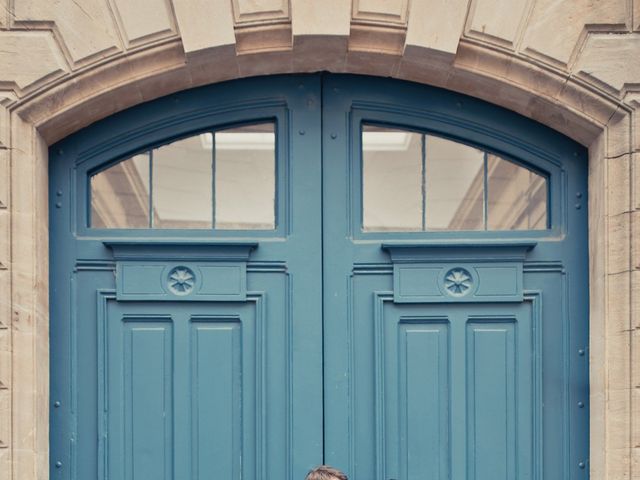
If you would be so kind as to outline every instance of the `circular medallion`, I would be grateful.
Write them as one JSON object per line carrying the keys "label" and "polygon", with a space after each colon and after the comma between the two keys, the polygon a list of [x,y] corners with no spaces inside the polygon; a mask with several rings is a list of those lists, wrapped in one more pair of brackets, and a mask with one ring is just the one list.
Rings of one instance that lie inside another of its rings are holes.
{"label": "circular medallion", "polygon": [[196,278],[194,273],[190,268],[183,266],[178,266],[171,270],[168,275],[168,286],[171,292],[177,295],[186,295],[192,292],[195,285]]}
{"label": "circular medallion", "polygon": [[457,267],[448,271],[444,277],[444,284],[447,291],[450,295],[459,297],[466,295],[470,291],[473,281],[471,274],[465,268]]}

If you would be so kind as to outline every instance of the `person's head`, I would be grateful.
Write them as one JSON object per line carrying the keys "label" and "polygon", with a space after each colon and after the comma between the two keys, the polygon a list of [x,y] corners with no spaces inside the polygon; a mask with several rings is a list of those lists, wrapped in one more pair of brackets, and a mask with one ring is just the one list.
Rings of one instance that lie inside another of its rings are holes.
{"label": "person's head", "polygon": [[320,465],[309,472],[305,478],[305,480],[348,480],[348,476],[339,470],[329,466],[325,465]]}

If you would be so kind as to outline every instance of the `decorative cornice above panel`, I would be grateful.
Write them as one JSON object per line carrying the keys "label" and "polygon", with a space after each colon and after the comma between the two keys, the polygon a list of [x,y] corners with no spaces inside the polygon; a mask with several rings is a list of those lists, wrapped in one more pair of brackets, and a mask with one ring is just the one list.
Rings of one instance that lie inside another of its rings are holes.
{"label": "decorative cornice above panel", "polygon": [[116,264],[116,296],[119,301],[129,300],[142,301],[245,301],[247,293],[246,280],[246,266],[251,250],[257,247],[257,243],[249,242],[219,243],[169,242],[150,242],[136,243],[132,241],[112,241],[103,243],[112,250]]}
{"label": "decorative cornice above panel", "polygon": [[166,240],[158,241],[110,240],[102,243],[112,250],[115,261],[167,261],[174,260],[214,262],[219,261],[232,261],[247,262],[251,251],[258,247],[258,243],[249,241],[245,242],[217,242],[175,241]]}
{"label": "decorative cornice above panel", "polygon": [[537,245],[536,241],[506,241],[493,240],[489,241],[476,240],[472,241],[442,241],[407,243],[395,242],[382,243],[382,248],[389,252],[393,263],[402,263],[456,261],[477,261],[482,262],[505,261],[518,261],[523,262],[528,251],[532,250]]}
{"label": "decorative cornice above panel", "polygon": [[519,242],[463,243],[437,242],[439,243],[383,244],[382,248],[388,251],[393,263],[394,287],[394,302],[399,303],[505,302],[521,302],[523,298],[523,265],[527,252],[536,246],[536,242]]}

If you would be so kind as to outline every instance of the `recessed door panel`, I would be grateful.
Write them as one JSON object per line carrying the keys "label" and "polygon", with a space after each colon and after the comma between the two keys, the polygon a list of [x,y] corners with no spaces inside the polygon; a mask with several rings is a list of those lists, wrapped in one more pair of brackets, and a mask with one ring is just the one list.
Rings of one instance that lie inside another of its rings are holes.
{"label": "recessed door panel", "polygon": [[341,467],[354,479],[541,480],[545,478],[583,478],[588,452],[586,330],[586,215],[580,200],[586,190],[583,151],[559,136],[506,112],[448,92],[406,84],[399,90],[382,80],[361,83],[357,77],[327,76],[323,93],[323,165],[325,462]]}
{"label": "recessed door panel", "polygon": [[91,126],[51,148],[50,165],[51,283],[51,480],[301,479],[312,466],[326,462],[345,471],[351,480],[531,480],[584,478],[588,449],[588,285],[585,150],[565,138],[516,114],[449,91],[386,79],[324,74],[246,79],[182,92],[128,110]]}
{"label": "recessed door panel", "polygon": [[[270,350],[256,334],[263,328],[257,325],[256,303],[240,304],[191,304],[142,302],[126,303],[106,298],[106,346],[100,369],[108,373],[104,379],[106,427],[107,447],[103,453],[109,479],[141,480],[172,477],[175,472],[194,478],[211,478],[220,474],[229,479],[255,478],[256,452],[261,439],[257,422],[261,417],[261,399],[273,401],[282,400],[277,398],[266,399],[264,380],[258,377],[266,369],[258,352]],[[271,438],[281,448],[285,447],[281,438]]]}

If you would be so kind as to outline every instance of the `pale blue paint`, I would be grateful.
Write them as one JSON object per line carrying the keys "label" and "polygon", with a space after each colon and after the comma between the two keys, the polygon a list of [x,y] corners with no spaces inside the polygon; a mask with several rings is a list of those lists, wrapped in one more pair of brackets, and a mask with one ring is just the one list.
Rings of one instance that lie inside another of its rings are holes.
{"label": "pale blue paint", "polygon": [[[475,479],[582,479],[588,477],[588,277],[585,149],[543,126],[489,104],[439,89],[390,80],[328,74],[247,79],[183,92],[114,115],[53,146],[50,151],[51,297],[51,478],[69,480],[241,479],[302,479],[309,467],[325,461],[346,470],[352,480]],[[101,230],[88,228],[88,175],[132,154],[189,134],[260,120],[277,121],[277,225],[274,231]],[[492,151],[547,174],[549,182],[549,229],[544,231],[480,232],[361,232],[360,125],[364,121],[438,134]],[[193,290],[177,293],[166,285],[168,271],[185,266],[195,275]],[[472,287],[464,294],[451,294],[444,282],[447,272],[457,269],[468,271]]]}

